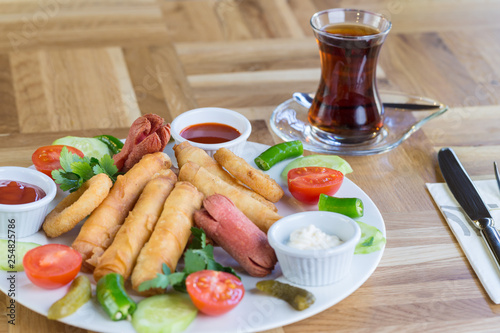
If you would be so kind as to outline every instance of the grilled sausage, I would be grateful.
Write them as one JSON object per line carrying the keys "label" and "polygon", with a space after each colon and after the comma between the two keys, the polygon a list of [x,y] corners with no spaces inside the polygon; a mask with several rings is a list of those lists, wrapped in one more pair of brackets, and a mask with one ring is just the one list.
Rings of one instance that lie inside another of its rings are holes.
{"label": "grilled sausage", "polygon": [[271,273],[277,261],[276,254],[268,242],[266,234],[262,231],[253,223],[233,204],[231,200],[224,196],[219,194],[215,194],[205,198],[203,202],[204,209],[198,210],[194,216],[196,225],[205,231],[205,233],[219,245],[240,264],[242,268],[252,276],[258,277],[262,277]]}

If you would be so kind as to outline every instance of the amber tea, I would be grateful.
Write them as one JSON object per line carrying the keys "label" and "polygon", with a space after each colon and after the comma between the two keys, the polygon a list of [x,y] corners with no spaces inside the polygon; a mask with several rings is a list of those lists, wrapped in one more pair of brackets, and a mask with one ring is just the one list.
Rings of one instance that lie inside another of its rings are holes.
{"label": "amber tea", "polygon": [[348,23],[346,24],[332,24],[325,27],[321,29],[326,32],[334,35],[349,36],[365,36],[379,34],[381,31],[373,27],[360,24],[354,24]]}
{"label": "amber tea", "polygon": [[351,143],[362,142],[374,138],[380,131],[383,125],[383,110],[376,87],[375,75],[378,55],[386,35],[376,28],[368,25],[356,23],[336,23],[326,25],[319,29],[315,29],[315,33],[320,52],[321,64],[321,80],[315,98],[308,114],[309,121],[320,137],[325,134],[330,135],[337,141]]}

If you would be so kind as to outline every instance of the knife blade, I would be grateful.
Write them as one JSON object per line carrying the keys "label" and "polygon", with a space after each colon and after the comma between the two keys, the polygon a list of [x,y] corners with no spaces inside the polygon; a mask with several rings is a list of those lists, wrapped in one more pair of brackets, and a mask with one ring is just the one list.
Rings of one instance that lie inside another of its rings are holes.
{"label": "knife blade", "polygon": [[500,270],[500,236],[488,209],[481,198],[476,188],[464,168],[451,148],[442,148],[438,154],[438,162],[443,176],[452,194],[473,223],[474,226],[479,229],[480,233],[496,263]]}

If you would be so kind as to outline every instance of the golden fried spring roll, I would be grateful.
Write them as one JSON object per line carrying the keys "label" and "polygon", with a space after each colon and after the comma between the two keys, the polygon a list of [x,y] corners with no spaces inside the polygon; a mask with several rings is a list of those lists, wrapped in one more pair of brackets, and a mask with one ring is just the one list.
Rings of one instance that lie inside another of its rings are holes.
{"label": "golden fried spring roll", "polygon": [[[194,224],[194,212],[201,207],[203,196],[193,185],[187,182],[177,182],[174,188],[165,202],[161,215],[149,240],[140,252],[136,265],[132,273],[132,286],[134,290],[138,291],[140,284],[156,277],[157,273],[161,273],[163,263],[167,264],[172,273],[176,270],[177,263],[181,256],[191,234],[191,228]],[[151,289],[140,293],[144,295],[152,295],[164,292],[162,289]]]}
{"label": "golden fried spring roll", "polygon": [[83,259],[82,268],[85,271],[92,271],[97,263],[97,259],[111,243],[118,230],[123,223],[130,210],[132,209],[144,188],[153,175],[161,170],[170,168],[171,164],[170,158],[162,152],[151,154],[147,154],[131,169],[125,174],[118,177],[108,196],[93,212],[85,222],[82,227],[79,234],[71,246],[80,253]]}
{"label": "golden fried spring roll", "polygon": [[278,202],[284,194],[284,192],[280,185],[273,179],[261,171],[254,168],[242,158],[234,154],[233,152],[226,148],[220,148],[214,155],[214,159],[234,177],[271,202]]}
{"label": "golden fried spring roll", "polygon": [[133,209],[128,216],[116,235],[110,247],[102,254],[94,271],[93,275],[96,282],[106,274],[114,272],[123,276],[125,280],[129,277],[135,264],[137,258],[143,246],[149,239],[151,235],[163,208],[164,202],[172,190],[178,178],[171,169],[162,170],[153,177],[153,179],[148,182]]}
{"label": "golden fried spring roll", "polygon": [[211,157],[202,149],[191,145],[188,141],[185,141],[173,147],[177,161],[179,170],[186,163],[189,161],[193,162],[201,166],[227,183],[239,189],[267,206],[272,210],[277,211],[277,209],[274,204],[259,194],[245,187],[241,183],[222,168],[223,167]]}
{"label": "golden fried spring roll", "polygon": [[238,189],[226,183],[216,176],[210,173],[205,169],[196,164],[188,161],[180,170],[179,175],[179,180],[188,181],[197,187],[206,197],[216,193],[221,194],[227,197],[255,224],[264,232],[266,233],[273,223],[281,218],[281,216],[258,201],[247,195]]}

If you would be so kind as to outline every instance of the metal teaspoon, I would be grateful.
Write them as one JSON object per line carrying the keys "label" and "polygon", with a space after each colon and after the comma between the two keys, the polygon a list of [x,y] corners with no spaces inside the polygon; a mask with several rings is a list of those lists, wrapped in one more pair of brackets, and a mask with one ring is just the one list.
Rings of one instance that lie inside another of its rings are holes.
{"label": "metal teaspoon", "polygon": [[[397,108],[411,110],[426,110],[435,109],[441,107],[438,104],[434,105],[425,104],[407,103],[382,103],[383,107],[393,108]],[[294,92],[293,95],[293,99],[299,104],[304,107],[308,109],[310,108],[313,101],[313,99],[308,93]]]}

